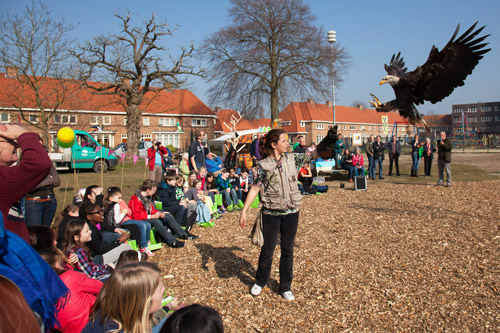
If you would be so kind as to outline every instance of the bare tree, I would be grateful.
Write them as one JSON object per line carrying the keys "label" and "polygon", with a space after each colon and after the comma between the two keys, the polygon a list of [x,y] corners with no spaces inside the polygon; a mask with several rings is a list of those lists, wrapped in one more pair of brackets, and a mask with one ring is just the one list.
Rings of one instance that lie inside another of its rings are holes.
{"label": "bare tree", "polygon": [[71,88],[74,83],[70,77],[72,72],[69,57],[70,48],[74,41],[66,36],[75,27],[67,24],[63,20],[59,22],[53,22],[51,18],[51,12],[41,3],[37,5],[33,2],[27,6],[23,15],[8,14],[2,18],[0,25],[0,58],[3,66],[10,67],[9,75],[17,80],[16,84],[9,87],[12,91],[8,96],[3,96],[14,108],[18,109],[23,120],[42,131],[44,142],[49,145],[49,132],[51,124],[50,119],[56,113],[63,103],[67,103],[75,91]]}
{"label": "bare tree", "polygon": [[206,38],[201,49],[209,62],[208,81],[214,82],[209,91],[212,104],[229,103],[231,108],[237,109],[243,113],[258,113],[261,107],[270,108],[272,121],[278,118],[279,109],[294,98],[327,97],[331,88],[329,82],[332,76],[332,62],[335,61],[335,81],[338,85],[341,81],[340,73],[346,68],[347,52],[342,48],[330,48],[327,44],[326,32],[312,25],[316,18],[311,14],[309,6],[304,4],[302,0],[230,0],[232,6],[229,10],[229,17],[233,23]]}
{"label": "bare tree", "polygon": [[[166,48],[160,44],[160,39],[169,36],[173,37],[173,32],[166,23],[157,23],[154,15],[142,26],[131,26],[131,16],[128,12],[126,15],[114,15],[121,21],[122,29],[120,33],[107,36],[100,36],[82,46],[79,52],[74,54],[83,66],[81,76],[85,86],[97,94],[120,96],[127,115],[127,125],[128,146],[132,154],[137,153],[137,144],[140,138],[142,108],[146,107],[161,90],[161,85],[167,89],[177,88],[184,84],[183,75],[199,75],[187,62],[192,55],[193,46],[181,49],[181,54],[177,57],[169,56],[171,64],[169,68],[162,64],[162,59],[165,55]],[[94,81],[106,81],[109,83],[99,82]]]}

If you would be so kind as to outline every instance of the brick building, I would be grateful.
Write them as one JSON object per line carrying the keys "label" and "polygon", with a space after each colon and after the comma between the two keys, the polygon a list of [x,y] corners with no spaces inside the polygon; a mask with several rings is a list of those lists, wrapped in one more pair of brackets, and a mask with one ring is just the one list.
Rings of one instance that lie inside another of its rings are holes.
{"label": "brick building", "polygon": [[[359,135],[364,143],[371,134],[376,135],[381,135],[385,142],[395,130],[394,124],[398,122],[397,129],[397,136],[402,142],[406,142],[415,134],[415,129],[413,125],[409,125],[405,119],[395,112],[383,113],[379,113],[372,109],[364,109],[360,107],[356,107],[336,106],[336,123],[338,126],[338,132],[343,134],[345,140],[348,144],[352,144],[354,135]],[[287,132],[294,143],[297,137],[301,135],[305,136],[307,145],[312,142],[319,143],[327,133],[329,127],[333,125],[333,113],[332,104],[329,100],[324,104],[315,103],[311,98],[305,102],[292,102],[280,112],[279,116],[281,125]],[[387,122],[384,127],[383,116],[387,116]]]}
{"label": "brick building", "polygon": [[[45,99],[44,103],[47,111],[58,105],[56,110],[49,119],[49,127],[53,146],[58,130],[66,126],[75,129],[91,132],[97,124],[101,127],[103,131],[95,131],[91,133],[97,141],[107,147],[113,147],[119,143],[127,142],[126,115],[122,100],[118,97],[111,95],[97,95],[84,88],[77,82],[70,82],[65,86],[66,95],[62,103],[58,104],[56,93],[61,80],[53,79],[48,79],[43,85],[41,92]],[[142,111],[142,121],[141,136],[143,140],[159,139],[164,145],[171,145],[183,151],[190,145],[192,132],[198,130],[204,130],[208,139],[214,138],[214,128],[217,124],[217,115],[189,90],[166,90],[158,88],[146,94],[140,107]],[[24,120],[20,115],[20,108],[25,117],[36,124],[40,116],[40,110],[36,108],[35,97],[32,90],[22,88],[14,72],[7,75],[0,73],[0,123],[20,124],[36,132],[42,132]],[[178,131],[177,122],[181,126],[182,132]]]}
{"label": "brick building", "polygon": [[461,132],[463,120],[464,119],[466,132],[472,130],[479,134],[500,134],[500,102],[487,102],[485,103],[457,104],[452,106],[452,111],[451,115],[452,119],[452,128],[454,132]]}

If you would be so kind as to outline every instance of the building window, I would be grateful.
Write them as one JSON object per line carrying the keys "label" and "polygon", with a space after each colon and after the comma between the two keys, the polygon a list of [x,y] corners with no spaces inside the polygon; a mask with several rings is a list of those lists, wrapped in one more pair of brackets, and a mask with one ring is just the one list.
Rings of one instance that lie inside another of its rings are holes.
{"label": "building window", "polygon": [[322,124],[316,124],[316,129],[324,129],[324,124],[320,123]]}
{"label": "building window", "polygon": [[500,110],[500,106],[496,105],[494,107],[494,111],[499,111]]}
{"label": "building window", "polygon": [[0,123],[9,123],[10,121],[10,114],[8,113],[0,113]]}
{"label": "building window", "polygon": [[34,114],[29,114],[29,118],[28,118],[30,123],[38,123],[38,116]]}
{"label": "building window", "polygon": [[454,117],[453,120],[455,122],[460,122],[461,119],[458,117]]}
{"label": "building window", "polygon": [[175,119],[171,118],[159,118],[159,126],[175,126]]}
{"label": "building window", "polygon": [[469,117],[469,122],[477,122],[477,117]]}
{"label": "building window", "polygon": [[111,125],[111,117],[109,116],[91,116],[90,120],[90,124],[93,125]]}
{"label": "building window", "polygon": [[485,117],[481,117],[481,121],[484,121],[482,122],[487,121],[492,121],[492,117],[491,116],[487,116]]}
{"label": "building window", "polygon": [[150,134],[142,134],[141,137],[141,141],[152,141],[152,135]]}
{"label": "building window", "polygon": [[54,123],[59,124],[76,124],[77,122],[77,116],[73,115],[54,115]]}
{"label": "building window", "polygon": [[344,124],[343,129],[346,130],[346,125],[345,126]]}
{"label": "building window", "polygon": [[123,143],[127,142],[128,137],[127,134],[121,134],[121,143]]}
{"label": "building window", "polygon": [[492,110],[491,106],[482,106],[481,109],[481,111],[486,112],[490,111]]}
{"label": "building window", "polygon": [[280,124],[282,127],[286,127],[291,125],[291,121],[281,121]]}
{"label": "building window", "polygon": [[206,127],[206,119],[192,119],[192,126],[205,127]]}
{"label": "building window", "polygon": [[126,127],[127,123],[127,118],[126,115],[123,119],[123,125],[125,125]]}
{"label": "building window", "polygon": [[365,130],[365,126],[360,126],[360,130],[363,131]]}
{"label": "building window", "polygon": [[494,120],[495,118],[495,121],[500,121],[500,116],[495,116]]}
{"label": "building window", "polygon": [[350,130],[356,130],[356,126],[354,125],[350,125]]}
{"label": "building window", "polygon": [[143,126],[149,126],[149,117],[143,117]]}
{"label": "building window", "polygon": [[468,107],[467,110],[467,112],[476,112],[476,107]]}
{"label": "building window", "polygon": [[323,135],[317,135],[316,138],[316,143],[318,143],[322,141],[324,137]]}
{"label": "building window", "polygon": [[169,145],[173,146],[177,148],[180,148],[180,135],[178,134],[169,134],[164,133],[160,134],[156,134],[156,140],[160,141],[164,146]]}
{"label": "building window", "polygon": [[114,145],[113,139],[113,135],[111,134],[93,134],[92,136],[101,146],[106,147],[113,147]]}
{"label": "building window", "polygon": [[464,108],[462,107],[458,107],[454,109],[454,112],[463,112],[464,110]]}
{"label": "building window", "polygon": [[303,121],[300,122],[300,127],[305,127],[305,122]]}

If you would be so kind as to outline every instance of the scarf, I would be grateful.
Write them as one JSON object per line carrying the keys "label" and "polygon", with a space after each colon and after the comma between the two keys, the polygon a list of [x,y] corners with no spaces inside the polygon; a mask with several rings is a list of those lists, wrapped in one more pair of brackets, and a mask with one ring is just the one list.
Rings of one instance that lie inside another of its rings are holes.
{"label": "scarf", "polygon": [[35,312],[41,317],[47,329],[52,328],[58,324],[57,313],[65,304],[70,292],[60,278],[46,262],[40,257],[38,253],[19,236],[5,229],[3,223],[3,216],[0,212],[0,275],[9,279],[17,285],[22,292],[29,306]]}

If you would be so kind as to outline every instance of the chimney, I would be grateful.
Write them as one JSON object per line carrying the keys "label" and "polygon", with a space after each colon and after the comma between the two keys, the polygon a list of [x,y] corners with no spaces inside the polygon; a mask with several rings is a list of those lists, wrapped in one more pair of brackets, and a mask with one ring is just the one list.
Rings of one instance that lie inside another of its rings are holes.
{"label": "chimney", "polygon": [[361,104],[357,104],[357,108],[360,110],[363,110],[363,105]]}
{"label": "chimney", "polygon": [[332,101],[328,100],[326,102],[326,106],[328,107],[332,107],[333,105]]}
{"label": "chimney", "polygon": [[307,102],[312,105],[314,105],[314,100],[312,98],[308,98],[310,99],[307,99]]}
{"label": "chimney", "polygon": [[217,113],[220,111],[221,111],[221,107],[218,106],[214,108],[214,112]]}
{"label": "chimney", "polygon": [[17,78],[18,76],[18,67],[12,66],[6,66],[6,77],[9,78]]}

